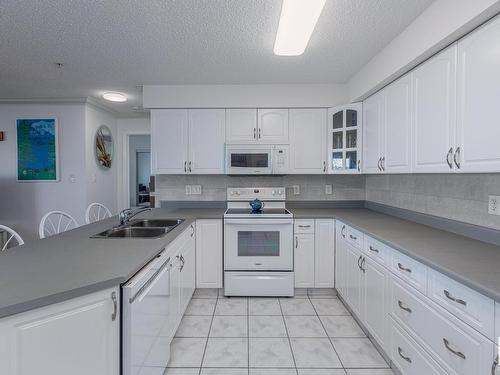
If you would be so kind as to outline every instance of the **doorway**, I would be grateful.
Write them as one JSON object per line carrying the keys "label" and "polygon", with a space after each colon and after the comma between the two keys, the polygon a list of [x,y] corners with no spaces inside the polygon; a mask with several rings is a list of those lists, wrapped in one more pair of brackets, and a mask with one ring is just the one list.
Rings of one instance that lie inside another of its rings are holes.
{"label": "doorway", "polygon": [[149,184],[151,172],[151,162],[150,139],[150,135],[129,135],[129,207],[150,207],[150,189]]}

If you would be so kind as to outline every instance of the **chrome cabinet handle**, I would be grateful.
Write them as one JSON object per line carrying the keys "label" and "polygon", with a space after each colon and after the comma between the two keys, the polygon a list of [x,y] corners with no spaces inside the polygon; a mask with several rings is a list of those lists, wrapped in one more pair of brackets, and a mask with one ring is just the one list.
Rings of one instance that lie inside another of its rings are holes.
{"label": "chrome cabinet handle", "polygon": [[312,226],[310,225],[298,225],[298,227],[303,228],[309,228]]}
{"label": "chrome cabinet handle", "polygon": [[378,166],[379,171],[382,171],[380,164],[381,162],[381,156],[378,160],[377,166]]}
{"label": "chrome cabinet handle", "polygon": [[356,240],[357,240],[357,237],[356,237],[351,234],[349,235],[351,239]]}
{"label": "chrome cabinet handle", "polygon": [[413,363],[412,362],[411,358],[403,355],[403,351],[400,346],[399,348],[398,346],[398,353],[400,356],[402,358],[409,363]]}
{"label": "chrome cabinet handle", "polygon": [[112,292],[111,295],[111,297],[113,305],[113,312],[111,316],[111,320],[114,321],[116,320],[117,316],[118,306],[116,292]]}
{"label": "chrome cabinet handle", "polygon": [[404,306],[401,300],[398,300],[398,304],[399,308],[409,313],[413,313],[412,312],[411,308],[407,307]]}
{"label": "chrome cabinet handle", "polygon": [[496,369],[499,363],[499,356],[497,355],[493,362],[491,371],[491,375],[496,375],[495,372],[496,374]]}
{"label": "chrome cabinet handle", "polygon": [[362,270],[364,269],[362,268],[360,262],[362,259],[363,258],[362,255],[360,255],[357,262],[358,266],[359,269]]}
{"label": "chrome cabinet handle", "polygon": [[191,227],[192,231],[190,236],[193,237],[194,233],[195,235],[195,230],[193,225],[191,225]]}
{"label": "chrome cabinet handle", "polygon": [[449,291],[447,290],[443,290],[444,295],[449,299],[459,304],[466,306],[467,304],[464,300],[453,297]]}
{"label": "chrome cabinet handle", "polygon": [[410,273],[412,272],[412,270],[408,268],[406,268],[400,263],[398,263],[398,267],[399,269],[407,272]]}
{"label": "chrome cabinet handle", "polygon": [[187,161],[185,161],[184,164],[184,170],[186,174],[187,172]]}
{"label": "chrome cabinet handle", "polygon": [[369,251],[370,250],[376,253],[379,253],[379,250],[370,245],[369,247]]}
{"label": "chrome cabinet handle", "polygon": [[453,160],[457,168],[460,169],[460,164],[457,160],[457,155],[460,156],[460,147],[457,147],[457,148],[453,157]]}
{"label": "chrome cabinet handle", "polygon": [[382,171],[385,171],[385,157],[386,156],[382,157],[381,162]]}
{"label": "chrome cabinet handle", "polygon": [[326,161],[323,161],[323,172],[326,172]]}
{"label": "chrome cabinet handle", "polygon": [[358,172],[360,172],[360,162],[362,161],[358,160],[357,167]]}
{"label": "chrome cabinet handle", "polygon": [[254,128],[253,131],[253,137],[255,140],[257,136],[256,133],[256,128]]}
{"label": "chrome cabinet handle", "polygon": [[189,161],[188,167],[189,169],[190,174],[192,171],[192,163],[193,162]]}
{"label": "chrome cabinet handle", "polygon": [[450,169],[454,168],[453,167],[452,161],[450,159],[451,154],[452,156],[453,151],[453,147],[451,147],[448,152],[446,156],[446,161]]}
{"label": "chrome cabinet handle", "polygon": [[295,247],[298,248],[298,238],[296,235],[295,240]]}
{"label": "chrome cabinet handle", "polygon": [[261,128],[259,128],[258,131],[258,138],[261,139]]}
{"label": "chrome cabinet handle", "polygon": [[443,342],[445,347],[451,352],[457,356],[463,359],[464,361],[466,358],[466,357],[462,352],[456,351],[450,347],[449,341],[445,338],[443,338]]}
{"label": "chrome cabinet handle", "polygon": [[366,262],[366,258],[364,256],[361,262],[361,269],[363,272],[364,273],[366,272],[366,268],[363,267]]}
{"label": "chrome cabinet handle", "polygon": [[182,272],[183,269],[185,264],[185,260],[183,256],[181,254],[180,258],[181,264],[180,271]]}
{"label": "chrome cabinet handle", "polygon": [[341,230],[341,234],[343,237],[344,239],[345,237],[345,228],[346,228],[344,224]]}

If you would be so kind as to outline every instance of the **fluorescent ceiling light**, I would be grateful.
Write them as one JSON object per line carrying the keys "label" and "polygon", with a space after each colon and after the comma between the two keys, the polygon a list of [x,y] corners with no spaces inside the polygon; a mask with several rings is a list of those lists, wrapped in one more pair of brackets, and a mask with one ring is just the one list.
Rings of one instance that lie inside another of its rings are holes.
{"label": "fluorescent ceiling light", "polygon": [[279,24],[274,47],[274,54],[284,56],[294,56],[301,55],[305,50],[316,24],[325,4],[326,0],[283,0],[283,2]]}
{"label": "fluorescent ceiling light", "polygon": [[117,92],[105,92],[102,96],[104,99],[109,101],[116,102],[125,102],[127,101],[127,97],[125,94]]}

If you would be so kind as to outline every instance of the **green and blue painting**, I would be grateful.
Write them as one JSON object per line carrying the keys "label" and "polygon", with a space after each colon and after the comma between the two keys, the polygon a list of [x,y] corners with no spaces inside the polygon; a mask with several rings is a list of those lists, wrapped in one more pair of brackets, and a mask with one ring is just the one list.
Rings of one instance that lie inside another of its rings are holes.
{"label": "green and blue painting", "polygon": [[57,160],[57,136],[56,119],[17,119],[17,131],[18,181],[58,181]]}

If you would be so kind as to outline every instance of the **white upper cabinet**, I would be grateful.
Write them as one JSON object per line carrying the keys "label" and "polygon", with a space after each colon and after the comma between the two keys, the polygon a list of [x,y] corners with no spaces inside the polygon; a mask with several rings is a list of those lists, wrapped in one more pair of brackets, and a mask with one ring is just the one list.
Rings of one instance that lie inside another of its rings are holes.
{"label": "white upper cabinet", "polygon": [[189,172],[197,174],[224,174],[224,150],[225,128],[225,109],[194,109],[189,111]]}
{"label": "white upper cabinet", "polygon": [[383,92],[385,96],[385,128],[383,132],[384,136],[382,146],[383,151],[381,165],[384,172],[391,173],[408,173],[411,169],[411,73],[401,78],[387,87]]}
{"label": "white upper cabinet", "polygon": [[373,173],[382,173],[381,161],[383,152],[382,145],[384,127],[385,101],[385,97],[381,91],[367,98],[363,103],[363,116],[364,120],[363,133],[363,137],[365,141],[363,145],[363,172],[368,174]]}
{"label": "white upper cabinet", "polygon": [[160,109],[151,111],[151,146],[152,152],[151,156],[152,162],[152,170],[154,174],[183,174],[187,172],[188,154],[188,110],[180,109]]}
{"label": "white upper cabinet", "polygon": [[353,103],[348,105],[331,108],[328,111],[327,135],[328,141],[328,169],[329,173],[361,173],[361,165],[362,105],[361,103]]}
{"label": "white upper cabinet", "polygon": [[224,167],[225,111],[221,109],[160,109],[151,111],[152,170],[154,174],[224,174]]}
{"label": "white upper cabinet", "polygon": [[286,107],[285,109],[258,109],[258,124],[257,135],[258,141],[262,143],[275,144],[275,143],[279,144],[283,143],[287,144],[289,141],[289,111]]}
{"label": "white upper cabinet", "polygon": [[500,76],[499,72],[500,62],[499,42],[500,38],[500,18],[497,17],[458,42],[457,97],[457,142],[454,154],[454,162],[458,171],[469,172],[500,172],[500,128],[499,124],[500,114]]}
{"label": "white upper cabinet", "polygon": [[327,109],[290,109],[290,167],[289,172],[292,174],[321,174],[326,172],[326,131]]}
{"label": "white upper cabinet", "polygon": [[254,143],[258,141],[257,136],[257,109],[244,109],[238,108],[236,109],[226,109],[226,143]]}
{"label": "white upper cabinet", "polygon": [[414,113],[413,130],[413,171],[425,173],[436,172],[447,172],[454,169],[453,158],[455,139],[456,113],[456,79],[457,45],[454,44],[418,67],[413,73],[413,109]]}

